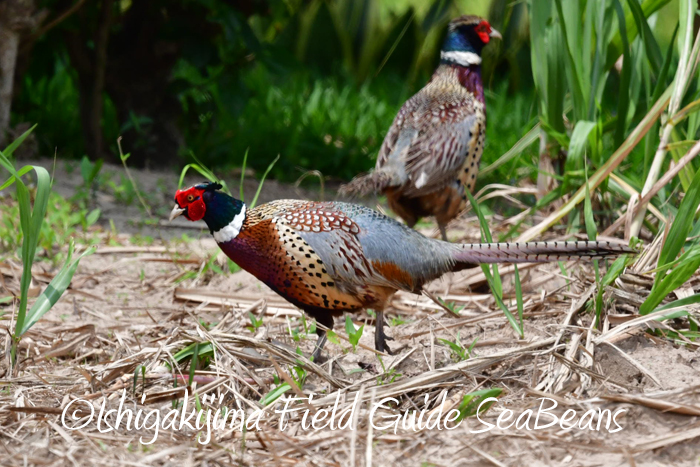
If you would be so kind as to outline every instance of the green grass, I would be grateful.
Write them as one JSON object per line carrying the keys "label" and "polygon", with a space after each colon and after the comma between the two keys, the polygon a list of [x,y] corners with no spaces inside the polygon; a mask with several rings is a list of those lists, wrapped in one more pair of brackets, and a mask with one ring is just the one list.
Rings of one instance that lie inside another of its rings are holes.
{"label": "green grass", "polygon": [[[16,196],[19,213],[19,230],[21,234],[21,257],[23,269],[20,284],[20,301],[16,316],[15,327],[12,337],[11,357],[13,365],[16,361],[18,345],[23,335],[46,313],[54,306],[68,287],[82,257],[91,254],[95,251],[95,247],[88,248],[73,260],[74,242],[70,238],[66,262],[28,310],[29,290],[32,278],[31,268],[34,263],[38,244],[45,235],[42,229],[49,202],[51,187],[51,179],[48,172],[43,167],[27,165],[17,171],[9,157],[31,132],[33,128],[26,132],[0,153],[0,164],[10,176],[8,180],[0,186],[0,191],[14,184],[16,189]],[[29,190],[22,177],[32,171],[36,174],[36,189],[32,203]]]}

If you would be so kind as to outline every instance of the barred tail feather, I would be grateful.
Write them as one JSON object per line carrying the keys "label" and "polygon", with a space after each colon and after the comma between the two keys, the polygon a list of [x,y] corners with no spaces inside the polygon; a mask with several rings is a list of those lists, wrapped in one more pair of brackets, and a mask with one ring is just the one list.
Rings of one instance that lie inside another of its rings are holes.
{"label": "barred tail feather", "polygon": [[602,241],[577,241],[573,242],[537,242],[515,243],[466,244],[456,245],[457,249],[454,255],[457,270],[469,265],[488,263],[500,263],[549,262],[562,260],[581,259],[587,260],[612,258],[625,254],[633,254],[637,252],[626,245]]}
{"label": "barred tail feather", "polygon": [[340,187],[339,192],[341,196],[363,196],[372,193],[380,192],[389,186],[391,186],[393,181],[390,175],[383,171],[376,171],[369,173],[356,176],[351,182]]}

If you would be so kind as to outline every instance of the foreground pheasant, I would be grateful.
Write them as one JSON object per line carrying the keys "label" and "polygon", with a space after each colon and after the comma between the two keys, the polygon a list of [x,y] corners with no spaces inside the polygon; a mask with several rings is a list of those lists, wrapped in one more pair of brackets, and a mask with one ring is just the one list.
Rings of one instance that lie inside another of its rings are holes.
{"label": "foreground pheasant", "polygon": [[[587,259],[611,257],[634,251],[624,245],[607,242],[538,242],[528,243],[454,244],[428,238],[400,223],[364,206],[338,202],[319,202],[295,200],[278,200],[250,209],[242,202],[220,191],[221,185],[217,183],[204,183],[177,192],[170,220],[182,214],[191,221],[204,220],[223,252],[242,268],[249,272],[291,303],[309,314],[326,327],[332,330],[335,316],[368,308],[376,311],[375,347],[379,351],[388,351],[383,330],[383,310],[397,289],[419,294],[424,284],[448,272],[457,271],[482,263],[544,262],[580,258]],[[326,332],[317,327],[319,337],[313,356],[318,359],[326,339]]]}
{"label": "foreground pheasant", "polygon": [[381,192],[387,196],[389,206],[412,227],[424,216],[435,216],[441,232],[443,240],[447,240],[446,225],[466,207],[465,189],[473,190],[484,145],[486,122],[486,112],[480,67],[482,49],[493,37],[501,38],[500,34],[492,28],[486,20],[476,16],[463,16],[451,21],[441,53],[440,64],[429,83],[402,106],[387,134],[378,154],[375,170],[369,174],[358,177],[340,189],[342,194],[351,195]]}

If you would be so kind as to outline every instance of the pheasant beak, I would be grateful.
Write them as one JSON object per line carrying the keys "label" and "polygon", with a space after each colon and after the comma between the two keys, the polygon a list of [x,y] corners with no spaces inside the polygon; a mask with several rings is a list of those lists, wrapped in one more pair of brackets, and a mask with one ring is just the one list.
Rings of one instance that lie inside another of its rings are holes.
{"label": "pheasant beak", "polygon": [[186,208],[182,208],[177,204],[175,204],[175,205],[169,216],[169,221],[171,221],[181,215],[186,211]]}
{"label": "pheasant beak", "polygon": [[501,33],[494,29],[491,29],[491,31],[489,35],[492,38],[496,38],[500,40],[502,40],[503,39]]}

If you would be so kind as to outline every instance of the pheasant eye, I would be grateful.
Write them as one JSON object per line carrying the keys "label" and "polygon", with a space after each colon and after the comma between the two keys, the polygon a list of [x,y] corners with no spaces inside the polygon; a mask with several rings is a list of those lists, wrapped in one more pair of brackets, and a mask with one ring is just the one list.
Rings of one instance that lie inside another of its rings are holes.
{"label": "pheasant eye", "polygon": [[190,194],[190,195],[187,196],[187,201],[190,202],[194,201],[194,196]]}

